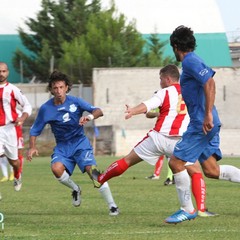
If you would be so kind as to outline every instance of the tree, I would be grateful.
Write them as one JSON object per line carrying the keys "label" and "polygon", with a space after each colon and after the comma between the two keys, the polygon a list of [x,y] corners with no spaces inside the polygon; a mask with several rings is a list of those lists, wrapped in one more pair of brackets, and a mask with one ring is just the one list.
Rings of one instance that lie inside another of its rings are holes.
{"label": "tree", "polygon": [[83,82],[91,83],[91,72],[93,67],[107,67],[111,61],[113,66],[134,66],[137,58],[141,52],[144,41],[136,30],[134,23],[126,26],[125,18],[122,14],[117,18],[112,17],[116,10],[113,2],[110,10],[103,11],[101,8],[100,0],[93,0],[88,5],[87,0],[61,0],[58,2],[51,0],[42,0],[42,9],[37,15],[36,20],[30,18],[25,22],[33,34],[29,34],[19,28],[18,32],[23,43],[30,52],[30,54],[26,54],[19,50],[16,51],[13,63],[18,72],[20,59],[23,62],[24,76],[29,78],[34,75],[40,81],[46,81],[49,75],[50,67],[50,60],[54,55],[54,67],[68,70],[76,81],[79,79]]}
{"label": "tree", "polygon": [[26,33],[20,27],[18,30],[22,42],[29,51],[27,54],[17,49],[13,61],[16,70],[20,72],[19,62],[21,61],[23,70],[24,77],[30,78],[34,77],[37,81],[46,82],[53,65],[70,75],[75,83],[81,82],[91,84],[92,80],[92,68],[97,67],[111,67],[162,66],[173,61],[170,57],[163,58],[163,49],[166,43],[160,41],[156,35],[151,35],[147,51],[143,51],[146,42],[137,30],[135,21],[126,24],[126,19],[124,15],[118,13],[113,0],[110,8],[106,10],[101,10],[101,0],[95,0],[60,0],[56,1],[52,0],[42,0],[41,6],[42,8],[37,15],[36,19],[30,18],[25,22],[31,31],[31,34]]}
{"label": "tree", "polygon": [[171,63],[176,65],[180,65],[179,64],[175,59],[176,58],[168,56],[164,57],[164,47],[168,44],[168,40],[166,41],[161,41],[157,33],[154,33],[149,36],[147,43],[145,47],[144,53],[142,59],[141,65],[143,66],[156,67],[164,66]]}
{"label": "tree", "polygon": [[60,63],[61,69],[62,69],[69,74],[77,81],[79,80],[85,83],[91,83],[92,75],[92,68],[97,67],[130,67],[137,66],[141,58],[143,46],[144,46],[145,42],[142,37],[137,31],[135,27],[135,22],[132,22],[127,25],[123,13],[116,17],[116,9],[114,3],[109,10],[102,11],[89,17],[89,20],[86,26],[87,32],[86,34],[78,36],[71,42],[65,41],[62,46],[64,53]]}
{"label": "tree", "polygon": [[19,63],[21,59],[23,63],[24,76],[30,78],[34,76],[41,81],[46,81],[49,75],[50,67],[50,60],[53,55],[54,57],[54,63],[55,67],[58,67],[58,63],[64,52],[62,48],[62,43],[72,41],[75,37],[86,33],[86,24],[91,14],[97,14],[101,9],[100,0],[92,0],[91,4],[86,4],[87,0],[59,0],[58,2],[51,0],[42,0],[41,6],[42,10],[37,14],[36,19],[30,18],[24,23],[28,26],[32,33],[30,34],[24,32],[22,28],[17,29],[23,44],[30,52],[26,54],[19,50],[16,51],[14,56],[13,63],[17,71],[19,71]]}

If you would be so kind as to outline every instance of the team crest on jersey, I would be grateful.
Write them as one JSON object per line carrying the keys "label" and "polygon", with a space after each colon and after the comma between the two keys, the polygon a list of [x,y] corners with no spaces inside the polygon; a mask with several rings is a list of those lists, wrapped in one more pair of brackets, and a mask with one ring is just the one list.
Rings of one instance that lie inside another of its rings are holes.
{"label": "team crest on jersey", "polygon": [[63,122],[67,122],[71,120],[69,116],[69,113],[67,113],[63,115]]}
{"label": "team crest on jersey", "polygon": [[76,108],[75,104],[71,104],[69,108],[70,113],[71,112],[75,112],[77,110],[77,106]]}

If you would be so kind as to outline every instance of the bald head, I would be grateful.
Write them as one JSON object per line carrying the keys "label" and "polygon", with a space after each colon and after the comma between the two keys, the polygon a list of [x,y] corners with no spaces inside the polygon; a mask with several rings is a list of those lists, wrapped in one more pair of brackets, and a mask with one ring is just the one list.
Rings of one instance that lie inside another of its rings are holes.
{"label": "bald head", "polygon": [[0,84],[4,84],[8,81],[7,80],[9,73],[8,67],[6,63],[2,62],[0,62]]}

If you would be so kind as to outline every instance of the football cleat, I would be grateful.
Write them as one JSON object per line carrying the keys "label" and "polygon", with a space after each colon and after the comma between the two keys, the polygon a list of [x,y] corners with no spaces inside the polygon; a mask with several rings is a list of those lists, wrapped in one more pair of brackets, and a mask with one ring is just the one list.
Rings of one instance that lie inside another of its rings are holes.
{"label": "football cleat", "polygon": [[0,182],[4,182],[8,181],[8,178],[6,177],[2,177],[0,181]]}
{"label": "football cleat", "polygon": [[192,220],[196,218],[198,214],[197,211],[192,212],[194,213],[189,213],[181,209],[179,210],[167,218],[165,220],[166,223],[175,224],[188,220]]}
{"label": "football cleat", "polygon": [[155,174],[152,175],[148,177],[144,177],[147,179],[152,180],[157,180],[161,177],[155,175]]}
{"label": "football cleat", "polygon": [[100,172],[96,167],[97,166],[92,166],[91,168],[90,175],[91,173],[91,178],[93,182],[95,188],[100,188],[102,184],[98,182],[98,178],[101,173]]}
{"label": "football cleat", "polygon": [[219,214],[211,212],[210,213],[207,209],[204,211],[198,211],[198,216],[201,217],[212,217],[220,215]]}
{"label": "football cleat", "polygon": [[77,191],[75,190],[72,191],[72,202],[73,206],[77,207],[80,206],[81,202],[81,190],[78,186],[78,190]]}
{"label": "football cleat", "polygon": [[14,179],[14,174],[12,172],[9,178],[9,181],[13,181]]}
{"label": "football cleat", "polygon": [[14,187],[15,191],[20,191],[20,190],[22,186],[21,176],[20,178],[19,176],[19,179],[14,178]]}
{"label": "football cleat", "polygon": [[119,215],[120,211],[119,211],[118,207],[111,207],[109,210],[109,215],[111,216],[115,216]]}
{"label": "football cleat", "polygon": [[164,182],[164,184],[165,186],[170,185],[176,184],[175,183],[174,177],[172,180],[170,178],[167,178]]}

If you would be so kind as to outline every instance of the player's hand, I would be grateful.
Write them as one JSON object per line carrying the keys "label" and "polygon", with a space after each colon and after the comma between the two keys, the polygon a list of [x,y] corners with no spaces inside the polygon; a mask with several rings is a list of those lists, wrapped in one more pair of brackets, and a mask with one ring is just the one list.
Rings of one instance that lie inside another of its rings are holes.
{"label": "player's hand", "polygon": [[213,117],[211,112],[210,114],[206,115],[203,123],[203,130],[206,135],[209,131],[211,131],[214,126],[213,121]]}
{"label": "player's hand", "polygon": [[20,116],[19,118],[17,118],[15,122],[15,126],[19,126],[23,124],[24,120],[24,118],[23,120]]}
{"label": "player's hand", "polygon": [[126,120],[132,117],[133,115],[130,107],[128,107],[130,106],[126,104],[126,106],[125,104],[126,108],[125,113],[126,113],[125,118]]}
{"label": "player's hand", "polygon": [[90,116],[82,116],[79,121],[79,125],[83,126],[85,124],[90,121],[92,120],[88,117]]}
{"label": "player's hand", "polygon": [[27,155],[27,159],[30,163],[31,162],[34,154],[37,156],[38,156],[38,150],[35,148],[30,148],[29,150],[28,148]]}

